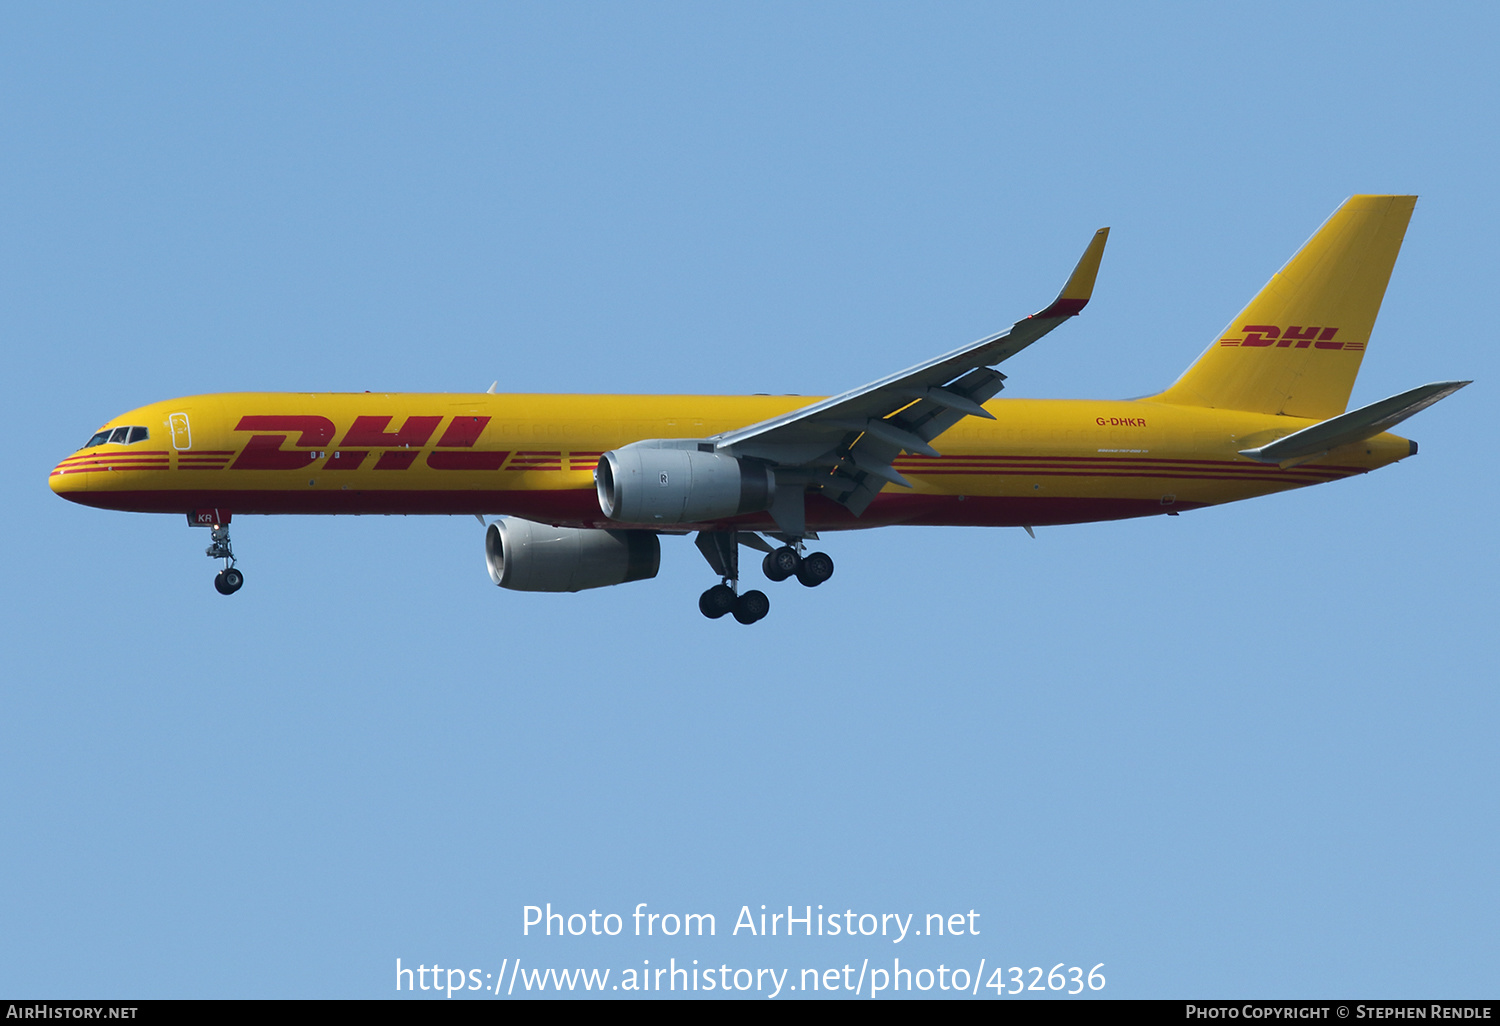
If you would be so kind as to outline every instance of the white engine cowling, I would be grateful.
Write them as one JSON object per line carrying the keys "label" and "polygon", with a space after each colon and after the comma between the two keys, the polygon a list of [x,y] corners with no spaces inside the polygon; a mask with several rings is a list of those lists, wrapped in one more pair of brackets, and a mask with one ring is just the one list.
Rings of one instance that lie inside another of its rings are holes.
{"label": "white engine cowling", "polygon": [[603,454],[594,473],[600,506],[606,516],[623,523],[687,523],[704,522],[770,508],[774,494],[774,478],[769,466],[708,451],[683,448],[658,448],[648,443],[635,443]]}
{"label": "white engine cowling", "polygon": [[490,576],[497,586],[513,590],[539,592],[572,592],[656,577],[660,563],[660,542],[652,531],[560,528],[507,517],[490,525],[486,533],[486,560]]}

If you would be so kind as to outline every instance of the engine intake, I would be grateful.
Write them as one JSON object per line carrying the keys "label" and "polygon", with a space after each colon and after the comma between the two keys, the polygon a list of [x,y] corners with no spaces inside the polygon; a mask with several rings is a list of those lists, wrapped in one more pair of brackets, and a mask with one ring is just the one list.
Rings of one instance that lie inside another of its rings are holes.
{"label": "engine intake", "polygon": [[606,516],[621,523],[696,523],[770,509],[774,495],[775,479],[768,465],[712,452],[681,448],[660,448],[650,443],[634,443],[603,454],[594,473],[600,506]]}
{"label": "engine intake", "polygon": [[660,564],[660,542],[655,532],[638,530],[575,529],[548,526],[508,517],[490,525],[486,533],[486,560],[490,576],[497,586],[513,590],[537,592],[571,592],[655,578]]}

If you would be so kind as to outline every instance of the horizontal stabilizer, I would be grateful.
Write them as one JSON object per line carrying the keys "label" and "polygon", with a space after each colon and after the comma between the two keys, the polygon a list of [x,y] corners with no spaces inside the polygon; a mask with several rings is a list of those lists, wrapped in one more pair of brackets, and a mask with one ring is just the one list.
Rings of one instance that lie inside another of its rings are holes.
{"label": "horizontal stabilizer", "polygon": [[1303,429],[1259,448],[1240,451],[1240,455],[1265,463],[1279,463],[1324,453],[1338,446],[1364,440],[1380,433],[1471,383],[1467,381],[1449,381],[1426,384]]}

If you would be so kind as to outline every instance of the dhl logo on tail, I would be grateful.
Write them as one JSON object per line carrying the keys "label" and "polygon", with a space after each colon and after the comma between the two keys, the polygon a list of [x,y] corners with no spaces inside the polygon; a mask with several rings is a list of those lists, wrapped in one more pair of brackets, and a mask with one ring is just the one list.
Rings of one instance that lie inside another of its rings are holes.
{"label": "dhl logo on tail", "polygon": [[1278,326],[1246,324],[1239,330],[1244,333],[1240,338],[1224,337],[1219,340],[1220,346],[1269,347],[1305,349],[1311,346],[1321,350],[1364,349],[1364,343],[1349,343],[1333,340],[1339,329],[1335,327],[1306,327],[1291,325],[1283,332]]}

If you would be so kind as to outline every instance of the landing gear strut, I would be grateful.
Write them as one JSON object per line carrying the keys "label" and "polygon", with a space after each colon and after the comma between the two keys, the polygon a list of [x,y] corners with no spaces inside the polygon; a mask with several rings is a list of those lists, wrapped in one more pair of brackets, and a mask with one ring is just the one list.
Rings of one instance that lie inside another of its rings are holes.
{"label": "landing gear strut", "polygon": [[760,590],[738,591],[739,564],[738,549],[741,543],[765,552],[761,568],[768,579],[776,583],[794,577],[806,587],[816,587],[833,577],[834,561],[823,552],[803,553],[803,539],[781,535],[777,536],[789,543],[774,549],[756,534],[731,531],[699,532],[695,543],[716,573],[721,576],[721,583],[706,590],[699,598],[699,609],[706,618],[717,619],[732,613],[737,621],[744,624],[754,623],[766,616],[770,605],[768,597]]}
{"label": "landing gear strut", "polygon": [[730,613],[741,624],[752,624],[762,619],[769,613],[770,601],[762,591],[754,590],[737,593],[739,532],[733,531],[700,532],[695,542],[709,564],[721,578],[721,583],[706,590],[699,598],[699,609],[705,617],[716,620]]}
{"label": "landing gear strut", "polygon": [[210,559],[224,559],[224,568],[214,577],[214,587],[222,595],[230,595],[236,592],[242,587],[244,580],[243,573],[235,568],[235,560],[229,535],[228,520],[227,514],[222,523],[212,523],[211,543],[206,550],[206,554]]}

